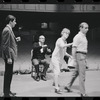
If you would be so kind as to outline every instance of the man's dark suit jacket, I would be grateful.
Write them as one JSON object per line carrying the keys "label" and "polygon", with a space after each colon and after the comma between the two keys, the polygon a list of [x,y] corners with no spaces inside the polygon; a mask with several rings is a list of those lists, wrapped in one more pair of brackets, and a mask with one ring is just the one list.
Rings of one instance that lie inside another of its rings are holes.
{"label": "man's dark suit jacket", "polygon": [[37,42],[33,44],[33,49],[32,47],[33,51],[33,54],[32,59],[41,59],[41,60],[45,59],[45,54],[49,54],[51,53],[47,52],[47,47],[44,47],[43,49],[43,53],[40,52],[40,49],[43,47],[39,45],[39,42]]}
{"label": "man's dark suit jacket", "polygon": [[7,26],[3,29],[3,31],[1,37],[1,45],[2,53],[2,57],[3,59],[12,58],[14,61],[16,59],[17,55],[17,42],[14,34],[12,30]]}

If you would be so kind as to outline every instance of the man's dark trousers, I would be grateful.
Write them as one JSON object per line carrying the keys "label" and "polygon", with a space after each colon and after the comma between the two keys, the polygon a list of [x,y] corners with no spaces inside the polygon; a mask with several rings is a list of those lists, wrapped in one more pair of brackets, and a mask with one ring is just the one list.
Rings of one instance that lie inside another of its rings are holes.
{"label": "man's dark trousers", "polygon": [[8,96],[10,92],[11,80],[12,82],[13,69],[14,60],[12,60],[12,64],[8,64],[7,61],[7,59],[3,60],[5,61],[5,68],[4,81],[4,90],[3,91],[5,96]]}

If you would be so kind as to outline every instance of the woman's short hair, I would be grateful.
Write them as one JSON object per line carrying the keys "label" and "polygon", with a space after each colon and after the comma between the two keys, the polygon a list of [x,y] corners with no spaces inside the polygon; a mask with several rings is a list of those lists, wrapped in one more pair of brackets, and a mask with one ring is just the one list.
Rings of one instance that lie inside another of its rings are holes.
{"label": "woman's short hair", "polygon": [[64,33],[66,32],[66,34],[70,34],[70,30],[67,28],[63,28],[62,32],[61,30],[61,37],[63,34]]}

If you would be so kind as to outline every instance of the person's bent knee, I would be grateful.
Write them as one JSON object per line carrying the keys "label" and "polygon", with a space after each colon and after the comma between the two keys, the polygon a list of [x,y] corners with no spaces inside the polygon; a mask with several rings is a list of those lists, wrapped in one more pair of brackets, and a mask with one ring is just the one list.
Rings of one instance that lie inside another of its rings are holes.
{"label": "person's bent knee", "polygon": [[45,68],[46,67],[49,68],[49,64],[46,60],[44,63]]}
{"label": "person's bent knee", "polygon": [[49,64],[47,63],[44,65],[49,68]]}
{"label": "person's bent knee", "polygon": [[37,59],[33,59],[32,62],[33,65],[39,65],[39,61]]}

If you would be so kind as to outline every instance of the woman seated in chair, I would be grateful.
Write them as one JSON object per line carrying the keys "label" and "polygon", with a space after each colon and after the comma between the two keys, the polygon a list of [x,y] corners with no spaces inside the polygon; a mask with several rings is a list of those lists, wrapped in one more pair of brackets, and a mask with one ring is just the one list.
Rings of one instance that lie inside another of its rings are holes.
{"label": "woman seated in chair", "polygon": [[[47,59],[45,57],[46,54],[51,54],[51,49],[49,49],[47,45],[43,43],[45,43],[45,37],[42,35],[40,35],[39,38],[39,42],[35,42],[33,45],[33,49],[32,47],[33,51],[32,60],[31,58],[32,62],[33,66],[34,65],[36,73],[36,78],[35,78],[37,82],[38,80],[39,82],[40,78],[45,81],[46,81],[46,74],[47,70],[49,67],[49,63]],[[45,65],[44,66],[43,70],[40,74],[39,68],[39,64]]]}

